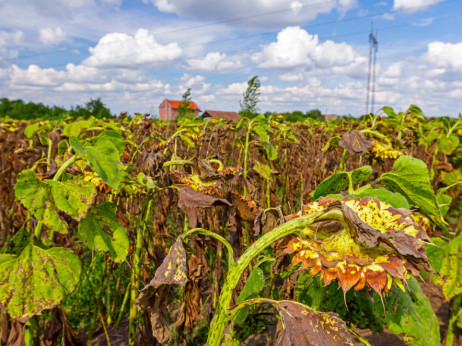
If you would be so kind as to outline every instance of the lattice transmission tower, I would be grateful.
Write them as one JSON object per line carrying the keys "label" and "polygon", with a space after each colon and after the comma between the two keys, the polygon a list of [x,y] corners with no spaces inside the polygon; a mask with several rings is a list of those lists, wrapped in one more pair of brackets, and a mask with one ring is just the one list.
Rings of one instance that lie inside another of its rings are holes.
{"label": "lattice transmission tower", "polygon": [[[369,56],[368,79],[367,87],[366,110],[366,114],[372,113],[374,109],[375,95],[376,73],[376,58],[378,49],[377,30],[374,36],[373,29],[373,23],[371,26],[371,32],[369,36],[369,41],[370,47]],[[371,100],[371,106],[369,111],[369,100]],[[371,74],[372,76],[372,82],[371,79]]]}

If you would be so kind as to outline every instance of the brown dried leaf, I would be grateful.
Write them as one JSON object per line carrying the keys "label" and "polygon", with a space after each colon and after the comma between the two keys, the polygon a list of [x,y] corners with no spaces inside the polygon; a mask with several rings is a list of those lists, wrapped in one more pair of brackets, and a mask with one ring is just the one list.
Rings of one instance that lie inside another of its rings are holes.
{"label": "brown dried leaf", "polygon": [[339,142],[339,146],[347,150],[351,154],[363,154],[368,151],[371,146],[372,141],[368,140],[362,132],[356,131],[352,131],[342,134],[342,138]]}
{"label": "brown dried leaf", "polygon": [[243,220],[249,222],[253,222],[260,213],[259,209],[255,202],[251,199],[243,196],[236,191],[232,191],[233,198],[233,202],[236,206],[238,216]]}
{"label": "brown dried leaf", "polygon": [[178,205],[188,218],[188,223],[191,228],[195,228],[197,224],[197,210],[194,208],[201,207],[208,207],[214,205],[223,205],[232,206],[226,199],[213,197],[194,190],[188,186],[180,186],[179,198]]}
{"label": "brown dried leaf", "polygon": [[276,345],[285,346],[294,345],[298,346],[311,345],[315,346],[332,345],[353,345],[351,337],[346,327],[345,322],[340,319],[337,314],[329,312],[316,312],[308,307],[300,303],[292,301],[283,301],[261,300],[265,303],[268,303],[274,306],[278,311],[282,319],[283,325],[283,330],[276,341]]}
{"label": "brown dried leaf", "polygon": [[179,236],[175,243],[172,247],[159,268],[155,271],[155,276],[148,285],[141,290],[136,300],[139,309],[146,307],[150,315],[153,332],[153,336],[161,343],[168,343],[170,337],[168,317],[165,313],[165,307],[168,301],[167,297],[170,285],[174,284],[179,285],[185,285],[187,282],[187,276],[186,253],[180,237]]}

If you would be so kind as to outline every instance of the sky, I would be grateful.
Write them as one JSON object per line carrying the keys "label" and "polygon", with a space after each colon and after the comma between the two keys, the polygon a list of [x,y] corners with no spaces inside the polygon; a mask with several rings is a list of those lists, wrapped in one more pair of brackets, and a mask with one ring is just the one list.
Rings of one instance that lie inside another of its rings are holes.
{"label": "sky", "polygon": [[69,108],[99,97],[114,115],[121,112],[158,114],[158,107],[163,99],[178,99],[191,87],[191,97],[202,110],[238,111],[249,79],[257,74],[261,83],[261,97],[258,106],[261,112],[307,111],[318,108],[323,113],[359,116],[366,113],[366,105],[370,48],[369,37],[372,27],[378,41],[375,70],[376,76],[374,113],[384,106],[394,107],[396,111],[404,111],[412,104],[418,105],[427,116],[457,116],[462,110],[462,0],[132,0],[0,0],[0,98],[18,99]]}

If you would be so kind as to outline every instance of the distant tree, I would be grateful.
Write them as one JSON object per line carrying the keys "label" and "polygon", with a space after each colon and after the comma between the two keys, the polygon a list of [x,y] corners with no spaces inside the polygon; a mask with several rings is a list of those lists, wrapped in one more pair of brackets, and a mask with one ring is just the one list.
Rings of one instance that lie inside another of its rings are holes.
{"label": "distant tree", "polygon": [[182,99],[179,104],[178,109],[178,119],[190,118],[194,117],[194,110],[191,109],[190,106],[192,100],[191,97],[191,88],[188,88],[182,96]]}
{"label": "distant tree", "polygon": [[240,103],[240,112],[239,112],[241,116],[246,117],[252,118],[257,114],[258,110],[257,105],[259,101],[260,95],[261,95],[260,90],[261,85],[257,75],[256,75],[248,81],[248,85],[246,90],[243,94],[243,99]]}
{"label": "distant tree", "polygon": [[6,98],[2,98],[0,101],[0,117],[8,116],[8,117],[20,120],[41,119],[59,119],[63,117],[67,114],[67,110],[63,108],[54,106],[52,107],[47,106],[40,103],[36,103],[30,102],[26,103],[22,100],[10,100]]}
{"label": "distant tree", "polygon": [[315,110],[311,110],[306,113],[306,117],[309,118],[314,119],[319,121],[323,121],[323,117],[321,111],[318,109],[313,109]]}
{"label": "distant tree", "polygon": [[71,108],[70,115],[75,118],[88,118],[92,116],[99,119],[104,118],[110,118],[115,117],[111,113],[110,109],[106,107],[104,103],[102,102],[100,98],[94,99],[91,98],[90,101],[86,102],[84,106],[77,105],[74,109],[74,107]]}

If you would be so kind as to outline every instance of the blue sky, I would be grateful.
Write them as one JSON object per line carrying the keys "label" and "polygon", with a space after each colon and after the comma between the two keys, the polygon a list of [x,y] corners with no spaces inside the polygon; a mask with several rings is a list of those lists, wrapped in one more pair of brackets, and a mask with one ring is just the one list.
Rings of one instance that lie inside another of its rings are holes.
{"label": "blue sky", "polygon": [[249,78],[258,74],[261,86],[260,111],[284,111],[320,109],[324,113],[362,115],[365,111],[369,47],[368,38],[372,21],[378,37],[375,111],[386,105],[404,111],[411,103],[420,106],[428,116],[450,115],[457,116],[462,109],[462,0],[392,0],[380,1],[346,0],[189,0],[0,0],[0,96],[68,107],[83,104],[91,98],[101,98],[114,114],[122,111],[158,114],[158,106],[164,98],[177,99],[190,87],[193,100],[203,109],[237,111]]}

